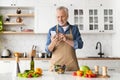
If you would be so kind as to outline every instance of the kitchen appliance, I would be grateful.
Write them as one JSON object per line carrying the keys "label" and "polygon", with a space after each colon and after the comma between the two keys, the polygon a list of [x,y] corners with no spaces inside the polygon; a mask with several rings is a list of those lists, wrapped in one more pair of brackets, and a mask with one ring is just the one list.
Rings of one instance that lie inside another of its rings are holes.
{"label": "kitchen appliance", "polygon": [[11,57],[11,53],[9,49],[4,48],[4,49],[1,55],[1,58],[10,58]]}

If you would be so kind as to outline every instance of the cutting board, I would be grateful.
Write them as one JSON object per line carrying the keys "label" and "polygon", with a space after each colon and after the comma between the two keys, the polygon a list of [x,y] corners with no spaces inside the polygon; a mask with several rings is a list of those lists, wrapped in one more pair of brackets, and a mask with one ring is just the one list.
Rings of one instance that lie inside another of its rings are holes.
{"label": "cutting board", "polygon": [[96,78],[110,78],[110,76],[108,75],[104,76],[100,74],[98,74]]}

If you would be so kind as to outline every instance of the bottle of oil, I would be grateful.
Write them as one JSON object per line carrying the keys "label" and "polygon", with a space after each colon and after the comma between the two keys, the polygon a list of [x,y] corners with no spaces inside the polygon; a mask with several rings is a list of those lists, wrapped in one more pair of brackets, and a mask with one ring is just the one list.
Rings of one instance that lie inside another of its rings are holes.
{"label": "bottle of oil", "polygon": [[34,71],[34,58],[35,57],[31,56],[30,68],[30,70]]}

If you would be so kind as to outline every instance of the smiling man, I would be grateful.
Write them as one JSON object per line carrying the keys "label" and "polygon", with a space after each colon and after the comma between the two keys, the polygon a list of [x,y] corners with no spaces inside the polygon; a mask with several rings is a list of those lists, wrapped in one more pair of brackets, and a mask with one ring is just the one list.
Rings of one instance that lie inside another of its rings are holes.
{"label": "smiling man", "polygon": [[50,62],[51,66],[50,64],[50,70],[51,72],[54,68],[55,63],[56,64],[59,65],[63,65],[65,64],[67,68],[66,69],[66,70],[71,71],[78,70],[79,68],[76,56],[75,50],[77,49],[81,49],[83,47],[83,43],[78,27],[74,25],[69,24],[68,20],[67,22],[69,16],[68,11],[68,9],[66,7],[62,6],[61,6],[57,8],[56,11],[56,16],[58,23],[58,24],[51,28],[49,30],[47,38],[46,47],[45,49],[48,54],[52,54],[52,56]]}

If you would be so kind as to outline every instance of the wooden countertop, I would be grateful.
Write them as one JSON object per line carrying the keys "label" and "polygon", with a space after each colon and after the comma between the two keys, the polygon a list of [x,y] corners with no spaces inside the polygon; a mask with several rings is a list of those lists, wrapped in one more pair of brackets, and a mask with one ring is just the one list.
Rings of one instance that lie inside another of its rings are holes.
{"label": "wooden countertop", "polygon": [[[120,58],[119,57],[107,58],[90,58],[85,57],[81,58],[76,58],[79,60],[120,60]],[[0,58],[0,60],[15,60],[15,58]],[[35,60],[50,60],[50,58],[35,58]],[[30,60],[30,58],[20,58],[20,60]]]}

